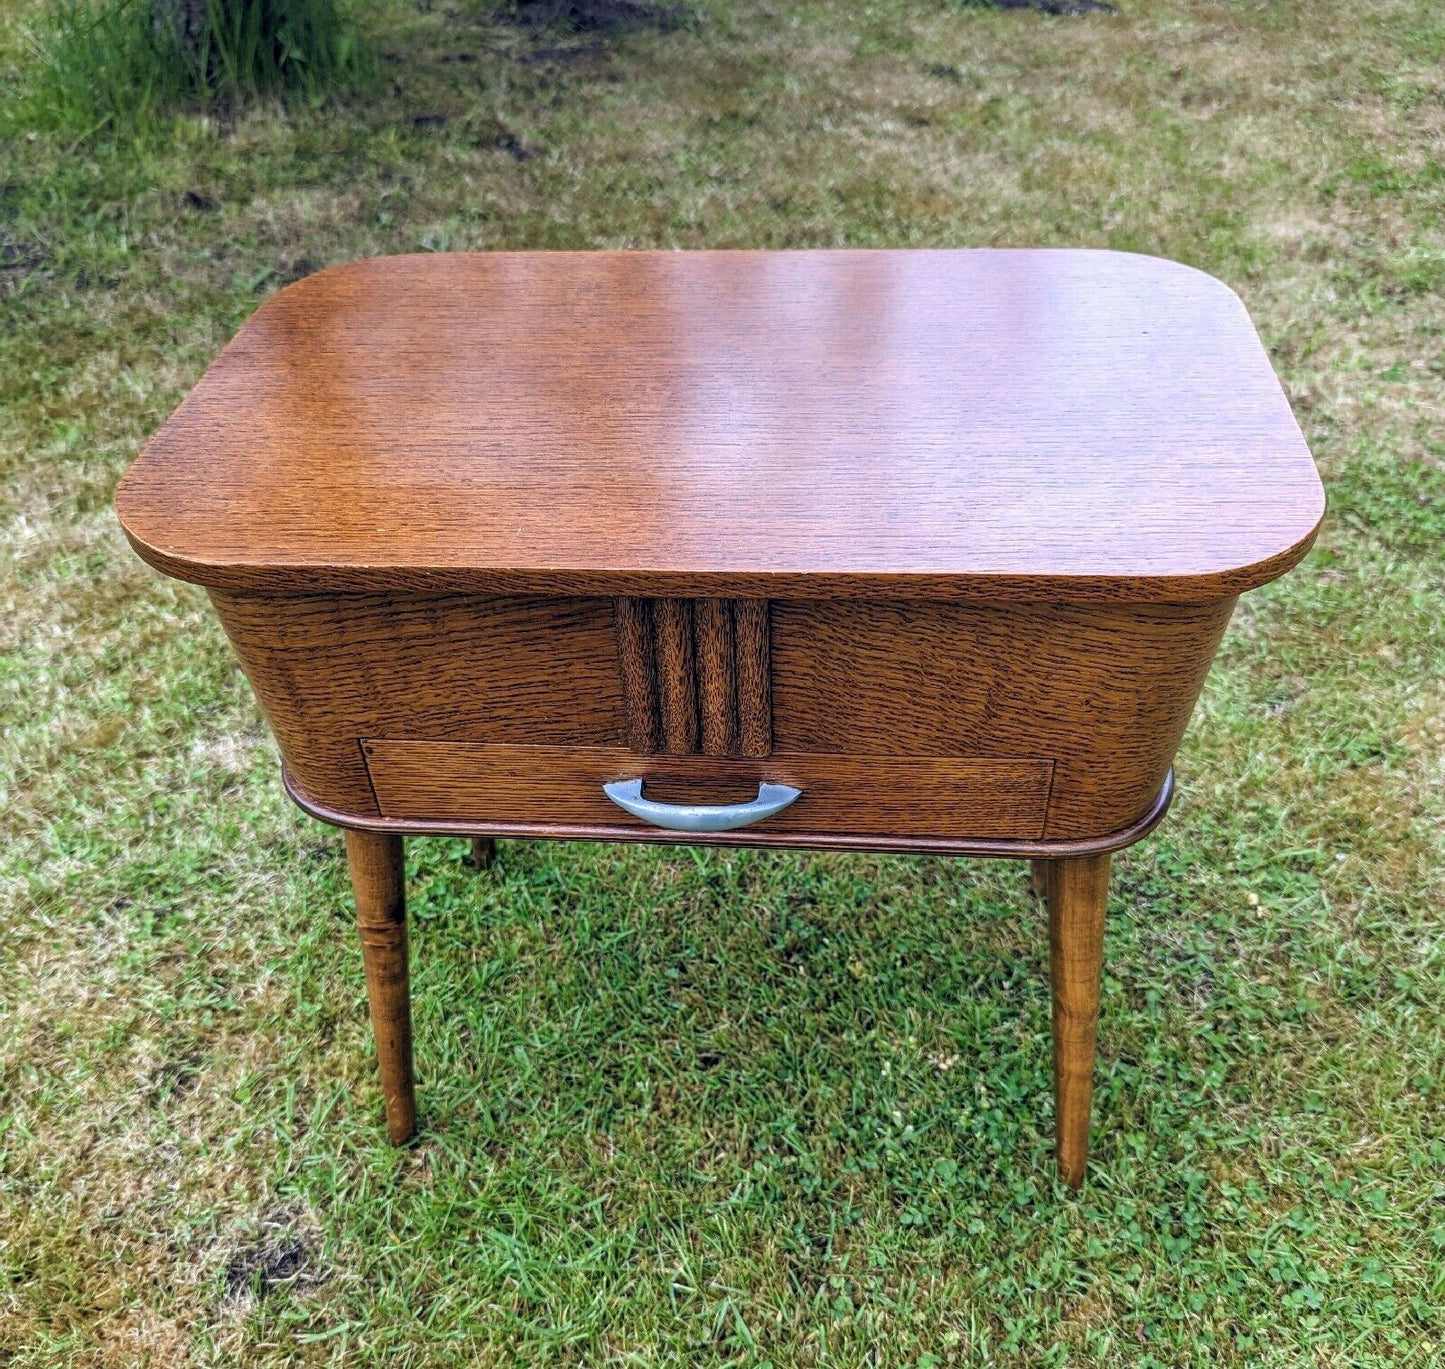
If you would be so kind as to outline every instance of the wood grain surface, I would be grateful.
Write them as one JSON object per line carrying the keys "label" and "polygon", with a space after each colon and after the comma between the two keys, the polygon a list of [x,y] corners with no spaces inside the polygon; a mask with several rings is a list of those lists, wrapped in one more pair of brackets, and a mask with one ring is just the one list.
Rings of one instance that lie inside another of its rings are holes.
{"label": "wood grain surface", "polygon": [[793,601],[773,604],[772,667],[775,747],[781,751],[847,751],[861,754],[1032,755],[1052,757],[1057,764],[1047,827],[1048,837],[1074,838],[1121,828],[1146,809],[1169,768],[1233,607],[1231,600],[1201,606],[1037,604],[882,603]]}
{"label": "wood grain surface", "polygon": [[345,839],[361,943],[389,1135],[394,1145],[409,1140],[416,1130],[416,1114],[409,990],[409,955],[404,880],[403,841],[400,836],[348,830]]}
{"label": "wood grain surface", "polygon": [[1082,1186],[1087,1164],[1110,856],[1105,854],[1081,858],[1049,861],[1046,873],[1050,923],[1050,955],[1056,1120],[1056,1148],[1061,1179],[1073,1189]]}
{"label": "wood grain surface", "polygon": [[663,750],[663,738],[658,700],[651,607],[649,600],[630,597],[616,599],[614,607],[619,666],[626,719],[627,746],[641,755]]}
{"label": "wood grain surface", "polygon": [[1043,834],[1052,762],[1031,758],[866,757],[776,754],[765,760],[724,760],[711,757],[637,756],[623,749],[480,745],[368,738],[361,743],[382,816],[402,818],[432,818],[489,825],[496,821],[614,825],[656,831],[608,801],[601,787],[611,780],[644,778],[646,797],[662,802],[722,804],[754,800],[760,781],[789,784],[803,791],[799,800],[755,829],[773,835],[802,832],[1036,840]]}
{"label": "wood grain surface", "polygon": [[[1138,819],[1112,832],[1081,839],[1008,839],[924,837],[882,834],[832,834],[813,831],[773,833],[758,827],[708,834],[707,846],[746,847],[784,851],[801,849],[1017,859],[1060,860],[1121,850],[1148,836],[1165,816],[1175,795],[1172,771],[1148,808]],[[466,820],[390,818],[376,814],[336,809],[308,793],[284,764],[282,774],[285,791],[303,811],[333,826],[388,835],[472,836],[481,824]],[[677,845],[698,845],[698,835],[620,823],[567,823],[552,821],[498,822],[485,824],[492,837],[571,841],[630,842]]]}
{"label": "wood grain surface", "polygon": [[[781,601],[772,605],[769,643],[770,721],[751,708],[741,718],[781,753],[821,755],[1046,758],[1056,765],[1044,836],[1062,841],[1098,838],[1125,827],[1145,813],[1159,792],[1233,604],[1228,601],[1204,606]],[[467,596],[244,596],[216,590],[211,597],[260,698],[292,773],[315,802],[360,817],[380,812],[358,744],[362,736],[457,743],[629,748],[638,722],[625,702],[615,604],[608,600],[484,599]],[[658,657],[658,696],[674,736],[656,749],[694,755],[700,748],[689,601],[653,602],[651,616],[675,622],[674,646]],[[763,672],[757,623],[738,633],[738,681]],[[745,638],[755,664],[742,665]]]}
{"label": "wood grain surface", "polygon": [[738,751],[737,688],[732,608],[729,600],[703,599],[694,602],[694,615],[701,749],[708,756],[730,756]]}
{"label": "wood grain surface", "polygon": [[617,648],[625,711],[625,732],[629,748],[640,754],[654,753],[765,756],[771,749],[770,607],[766,602],[721,600],[650,600],[625,596],[616,600]]}
{"label": "wood grain surface", "polygon": [[742,755],[753,757],[767,756],[772,749],[771,605],[767,601],[739,600],[733,603],[737,665],[737,697],[739,724],[739,749]]}
{"label": "wood grain surface", "polygon": [[690,600],[670,598],[652,602],[654,634],[654,657],[664,749],[675,754],[689,754],[697,749],[700,729],[697,709],[693,609]]}
{"label": "wood grain surface", "polygon": [[1282,573],[1305,553],[1324,509],[1321,482],[1242,303],[1216,279],[1162,259],[1099,251],[852,251],[495,253],[385,258],[333,268],[283,289],[256,312],[126,475],[116,498],[123,525],[140,555],[167,573],[219,588],[756,598],[941,598],[1197,601],[1229,597]]}

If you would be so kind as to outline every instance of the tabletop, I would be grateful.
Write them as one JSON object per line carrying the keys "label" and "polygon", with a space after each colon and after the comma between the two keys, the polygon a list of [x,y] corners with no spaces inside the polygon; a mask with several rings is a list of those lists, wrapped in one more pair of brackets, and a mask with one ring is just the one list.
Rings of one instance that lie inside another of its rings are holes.
{"label": "tabletop", "polygon": [[495,593],[1199,600],[1229,596],[1281,574],[1305,554],[1325,508],[1321,481],[1242,302],[1215,278],[1163,259],[1106,251],[964,249],[670,252],[506,252],[378,258],[331,268],[284,288],[258,309],[132,467],[116,496],[122,523],[140,555],[169,574],[219,588],[350,591],[430,588]]}

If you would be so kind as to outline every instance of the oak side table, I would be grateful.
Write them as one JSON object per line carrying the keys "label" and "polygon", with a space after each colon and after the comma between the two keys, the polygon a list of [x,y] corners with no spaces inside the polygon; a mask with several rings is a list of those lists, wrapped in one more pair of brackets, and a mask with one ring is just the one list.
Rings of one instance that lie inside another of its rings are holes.
{"label": "oak side table", "polygon": [[1243,305],[1214,278],[1160,259],[1098,251],[885,251],[504,253],[398,257],[338,266],[284,288],[257,311],[134,464],[116,495],[134,549],[158,571],[205,586],[279,741],[287,789],[305,811],[345,829],[391,1139],[415,1133],[402,853],[406,834],[516,837],[672,842],[1030,858],[1049,907],[1058,1164],[1073,1186],[1085,1175],[1109,854],[1147,834],[1169,805],[1172,759],[1237,596],[1288,571],[1309,549],[1325,506],[1315,467]]}

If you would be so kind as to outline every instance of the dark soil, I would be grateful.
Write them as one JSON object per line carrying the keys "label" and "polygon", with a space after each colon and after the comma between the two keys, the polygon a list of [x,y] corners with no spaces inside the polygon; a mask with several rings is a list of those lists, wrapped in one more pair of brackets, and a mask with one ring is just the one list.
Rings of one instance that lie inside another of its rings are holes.
{"label": "dark soil", "polygon": [[273,1286],[318,1283],[322,1279],[313,1267],[312,1252],[307,1243],[295,1234],[268,1223],[269,1230],[265,1237],[238,1250],[227,1263],[224,1276],[226,1296],[234,1297],[249,1291],[262,1298]]}
{"label": "dark soil", "polygon": [[1117,14],[1116,6],[1101,0],[973,0],[980,5],[1005,10],[1030,10],[1051,15],[1075,17],[1091,13]]}
{"label": "dark soil", "polygon": [[690,11],[681,5],[649,3],[645,0],[514,0],[498,13],[503,20],[531,29],[560,28],[575,32],[608,35],[645,30],[668,32],[682,28],[690,17]]}
{"label": "dark soil", "polygon": [[45,257],[38,245],[16,241],[8,237],[0,227],[0,298],[6,298],[18,291],[26,280],[40,269]]}

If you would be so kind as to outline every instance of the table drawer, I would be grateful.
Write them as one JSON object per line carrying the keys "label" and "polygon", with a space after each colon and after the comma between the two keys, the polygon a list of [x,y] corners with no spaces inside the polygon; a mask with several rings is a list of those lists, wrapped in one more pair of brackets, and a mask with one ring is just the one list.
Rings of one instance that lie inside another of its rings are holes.
{"label": "table drawer", "polygon": [[642,778],[649,798],[675,803],[727,804],[752,799],[761,781],[790,785],[802,791],[798,801],[749,830],[772,834],[927,836],[948,838],[1039,839],[1043,834],[1054,765],[1050,759],[985,757],[901,757],[779,753],[758,760],[636,755],[623,748],[477,744],[370,738],[361,744],[381,815],[390,818],[485,825],[522,822],[645,829],[646,824],[615,806],[601,791],[608,781]]}

